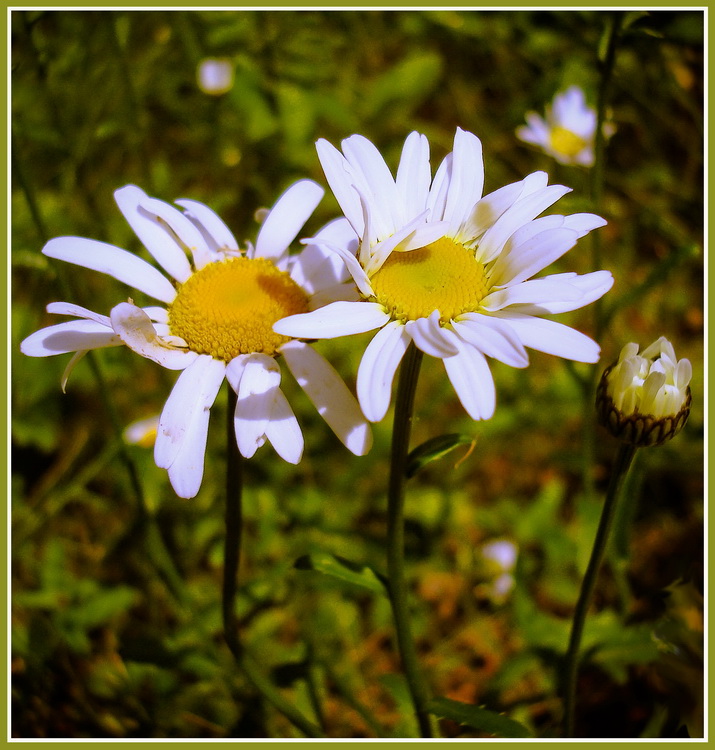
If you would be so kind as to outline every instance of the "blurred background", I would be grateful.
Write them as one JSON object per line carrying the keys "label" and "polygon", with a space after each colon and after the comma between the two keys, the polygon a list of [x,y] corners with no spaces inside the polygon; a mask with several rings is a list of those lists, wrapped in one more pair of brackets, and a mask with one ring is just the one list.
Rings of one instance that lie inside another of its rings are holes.
{"label": "blurred background", "polygon": [[[59,383],[67,358],[31,359],[18,354],[20,340],[56,320],[43,311],[47,303],[66,299],[105,314],[129,293],[118,281],[41,256],[43,242],[56,235],[85,235],[145,254],[113,202],[113,190],[132,182],[165,201],[183,197],[204,201],[221,215],[240,242],[256,238],[255,210],[270,205],[293,180],[310,177],[325,185],[313,144],[321,136],[335,143],[357,131],[375,142],[394,171],[404,139],[414,129],[429,136],[434,167],[449,150],[457,125],[482,138],[488,192],[540,168],[574,190],[553,209],[561,214],[591,209],[593,170],[560,165],[514,136],[529,110],[542,112],[555,93],[576,83],[596,105],[610,11],[30,11],[12,11],[12,730],[14,737],[292,737],[297,730],[262,702],[235,668],[221,639],[225,392],[213,410],[205,478],[198,498],[181,501],[153,461],[151,443],[127,444],[124,428],[159,412],[176,375],[119,347],[78,365],[63,395]],[[608,221],[597,252],[587,238],[548,271],[592,271],[596,253],[617,282],[601,304],[558,318],[593,336],[598,325],[603,361],[593,369],[534,352],[525,371],[492,364],[499,399],[494,419],[478,424],[467,418],[437,361],[426,358],[418,388],[413,446],[444,433],[461,433],[474,440],[426,467],[407,484],[407,557],[418,651],[435,694],[505,712],[542,737],[555,736],[560,714],[556,676],[617,445],[595,422],[587,385],[632,340],[644,347],[663,334],[694,365],[692,414],[683,432],[668,444],[639,452],[586,629],[576,728],[583,737],[698,737],[703,733],[703,14],[698,11],[658,11],[622,15],[607,106],[617,130],[607,145],[600,212]],[[287,374],[284,386],[307,438],[300,466],[285,465],[267,445],[246,465],[245,534],[239,603],[243,639],[273,680],[333,737],[409,736],[414,730],[393,642],[388,599],[299,563],[331,552],[384,572],[385,497],[391,418],[376,426],[373,452],[358,459],[343,448]],[[351,385],[369,335],[317,344]],[[302,236],[337,215],[337,203],[327,194]],[[443,721],[444,736],[479,737],[471,729]]]}

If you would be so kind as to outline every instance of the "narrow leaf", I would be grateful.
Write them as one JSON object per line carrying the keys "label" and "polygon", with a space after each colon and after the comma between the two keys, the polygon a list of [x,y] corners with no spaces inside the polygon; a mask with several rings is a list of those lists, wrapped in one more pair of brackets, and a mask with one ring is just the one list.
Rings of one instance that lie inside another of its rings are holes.
{"label": "narrow leaf", "polygon": [[468,444],[473,447],[475,440],[472,436],[454,433],[433,437],[411,451],[407,460],[406,476],[410,478],[420,471],[427,464],[441,458],[458,446]]}
{"label": "narrow leaf", "polygon": [[368,566],[351,561],[337,555],[325,552],[318,552],[302,556],[295,561],[294,568],[301,570],[313,570],[339,580],[371,591],[380,594],[387,594],[386,581],[381,575]]}
{"label": "narrow leaf", "polygon": [[478,706],[440,697],[431,700],[427,706],[429,712],[439,717],[452,720],[460,724],[468,726],[486,734],[509,738],[523,738],[531,736],[529,730],[521,723],[495,712]]}

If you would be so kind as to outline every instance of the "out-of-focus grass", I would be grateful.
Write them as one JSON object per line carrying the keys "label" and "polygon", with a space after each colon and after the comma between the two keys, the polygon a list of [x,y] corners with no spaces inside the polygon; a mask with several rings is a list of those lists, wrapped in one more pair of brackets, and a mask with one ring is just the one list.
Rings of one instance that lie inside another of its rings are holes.
{"label": "out-of-focus grass", "polygon": [[[132,181],[164,200],[190,196],[220,212],[240,241],[255,236],[254,213],[298,177],[323,181],[313,142],[360,132],[374,141],[394,168],[406,134],[416,128],[430,137],[434,164],[449,150],[456,125],[479,134],[485,150],[487,192],[540,168],[575,190],[559,203],[559,213],[589,210],[589,172],[558,165],[514,138],[527,110],[542,110],[555,92],[575,82],[595,103],[605,11],[535,11],[14,11],[12,12],[12,152],[13,730],[16,737],[292,737],[295,730],[258,700],[228,658],[220,637],[220,579],[222,559],[223,395],[214,410],[202,493],[193,501],[178,500],[147,449],[129,446],[144,498],[137,497],[95,374],[85,361],[74,373],[65,396],[58,390],[65,359],[35,360],[18,355],[19,340],[50,321],[44,305],[63,298],[105,313],[128,293],[116,281],[50,261],[39,253],[45,239],[66,234],[92,237],[143,252],[112,201],[113,190]],[[609,105],[617,130],[607,147],[601,261],[617,279],[603,306],[612,313],[601,341],[604,367],[628,340],[646,344],[663,334],[694,364],[692,417],[684,432],[665,447],[642,451],[585,637],[586,661],[580,677],[578,727],[583,736],[695,736],[702,731],[702,443],[703,421],[702,148],[703,14],[663,11],[637,17],[619,43]],[[409,481],[407,546],[417,640],[434,693],[506,712],[544,737],[555,733],[559,714],[555,673],[600,510],[600,499],[585,496],[581,482],[582,397],[573,370],[559,360],[535,353],[524,372],[494,365],[499,407],[489,423],[468,420],[436,360],[425,361],[418,392],[414,444],[448,431],[475,435],[475,450],[452,453]],[[312,679],[328,734],[337,737],[375,736],[375,721],[397,736],[410,730],[385,598],[292,566],[302,555],[325,550],[383,570],[389,419],[375,428],[375,447],[367,458],[355,458],[338,444],[297,387],[286,384],[306,435],[306,455],[298,468],[285,465],[265,446],[249,464],[245,499],[247,524],[239,608],[247,644],[308,714]],[[121,426],[159,410],[176,376],[122,349],[103,352],[98,360]],[[514,588],[500,599],[491,588],[495,573],[479,553],[484,542],[504,538],[519,549]],[[206,57],[228,57],[236,69],[234,87],[220,98],[204,94],[196,84],[197,64]],[[351,384],[367,337],[318,344]],[[595,475],[598,492],[605,488],[615,443],[598,431]],[[583,240],[556,268],[594,271],[589,243]],[[305,229],[306,236],[338,212],[329,194]],[[159,528],[177,571],[159,557],[147,530]],[[587,309],[564,318],[586,332],[593,331],[593,311]],[[445,723],[445,735],[471,736],[469,730]]]}

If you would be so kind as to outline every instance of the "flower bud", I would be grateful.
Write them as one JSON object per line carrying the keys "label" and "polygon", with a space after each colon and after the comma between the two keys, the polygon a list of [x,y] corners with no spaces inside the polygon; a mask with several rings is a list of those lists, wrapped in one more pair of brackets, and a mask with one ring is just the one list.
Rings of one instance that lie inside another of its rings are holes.
{"label": "flower bud", "polygon": [[649,446],[660,445],[673,437],[682,429],[689,415],[691,401],[690,382],[693,370],[688,359],[677,360],[672,344],[665,337],[661,337],[639,354],[637,343],[630,343],[624,346],[617,361],[605,370],[597,390],[596,404],[599,420],[614,436],[627,443],[637,446]]}

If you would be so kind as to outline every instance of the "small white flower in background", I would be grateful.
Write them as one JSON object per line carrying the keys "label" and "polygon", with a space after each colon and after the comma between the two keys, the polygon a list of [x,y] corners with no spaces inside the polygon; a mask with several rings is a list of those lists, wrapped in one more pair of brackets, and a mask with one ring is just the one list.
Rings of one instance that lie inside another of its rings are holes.
{"label": "small white flower in background", "polygon": [[488,582],[481,584],[477,587],[476,593],[482,595],[496,603],[504,603],[516,584],[513,573],[516,565],[518,554],[517,544],[509,540],[499,539],[486,543],[480,548],[481,556],[486,563],[485,572],[489,578]]}
{"label": "small white flower in background", "polygon": [[227,59],[209,59],[202,60],[199,64],[197,72],[197,77],[199,88],[205,93],[210,95],[219,96],[226,93],[233,87],[234,79],[234,67],[232,62]]}
{"label": "small white flower in background", "polygon": [[604,270],[586,274],[561,273],[533,280],[527,280],[567,252],[584,235],[607,222],[591,213],[536,217],[570,190],[560,185],[547,186],[548,176],[539,171],[482,198],[484,175],[481,143],[475,135],[457,128],[453,152],[447,155],[432,180],[427,137],[414,131],[406,138],[395,180],[375,146],[359,134],[342,141],[343,154],[323,139],[317,142],[318,154],[329,183],[354,232],[342,242],[323,243],[344,260],[362,296],[362,301],[332,303],[314,312],[287,317],[273,327],[281,334],[307,339],[330,338],[380,329],[366,349],[358,371],[357,388],[360,404],[369,421],[380,422],[389,407],[394,374],[411,341],[422,351],[441,360],[464,408],[474,420],[492,417],[496,400],[494,383],[485,355],[521,369],[529,364],[525,346],[572,360],[593,363],[599,360],[600,347],[590,338],[564,325],[540,316],[579,309],[604,295],[613,285],[612,273]]}
{"label": "small white flower in background", "polygon": [[146,448],[154,446],[158,430],[160,416],[158,414],[132,422],[125,429],[123,433],[123,437],[126,443]]}
{"label": "small white flower in background", "polygon": [[605,370],[599,386],[597,404],[600,420],[615,436],[626,442],[639,446],[658,445],[672,438],[682,429],[689,414],[691,398],[690,385],[693,367],[688,359],[677,360],[673,346],[665,337],[661,337],[639,354],[639,344],[629,343],[624,346],[616,363]]}
{"label": "small white flower in background", "polygon": [[[116,304],[108,317],[64,301],[49,304],[48,312],[77,318],[37,331],[20,344],[25,355],[42,357],[74,352],[61,380],[63,390],[73,366],[91,349],[123,345],[169,369],[182,371],[161,413],[154,451],[156,465],[166,469],[177,495],[187,498],[197,494],[202,480],[210,409],[225,377],[238,396],[235,414],[235,432],[240,453],[250,458],[267,438],[281,457],[294,464],[301,460],[304,442],[300,427],[281,389],[281,357],[329,426],[352,452],[362,456],[371,447],[371,432],[353,396],[330,364],[308,344],[274,333],[271,325],[286,315],[306,312],[328,301],[355,299],[356,293],[342,262],[313,243],[299,254],[290,256],[287,249],[324,195],[322,187],[306,179],[291,185],[268,213],[258,233],[256,244],[241,250],[229,229],[209,207],[192,200],[176,200],[183,212],[130,184],[114,193],[123,216],[168,277],[135,254],[105,243],[78,237],[56,237],[43,247],[44,255],[105,273],[164,304],[140,308],[131,301]],[[341,242],[351,230],[344,219],[327,224],[317,235],[317,241]]]}
{"label": "small white flower in background", "polygon": [[[528,125],[519,127],[516,132],[518,138],[526,142],[537,146],[562,164],[571,165],[592,166],[594,162],[594,153],[597,118],[596,111],[587,105],[583,91],[577,86],[573,86],[554,97],[552,105],[547,106],[545,119],[535,112],[527,113],[526,118]],[[611,123],[605,123],[603,132],[609,138],[615,129]]]}

